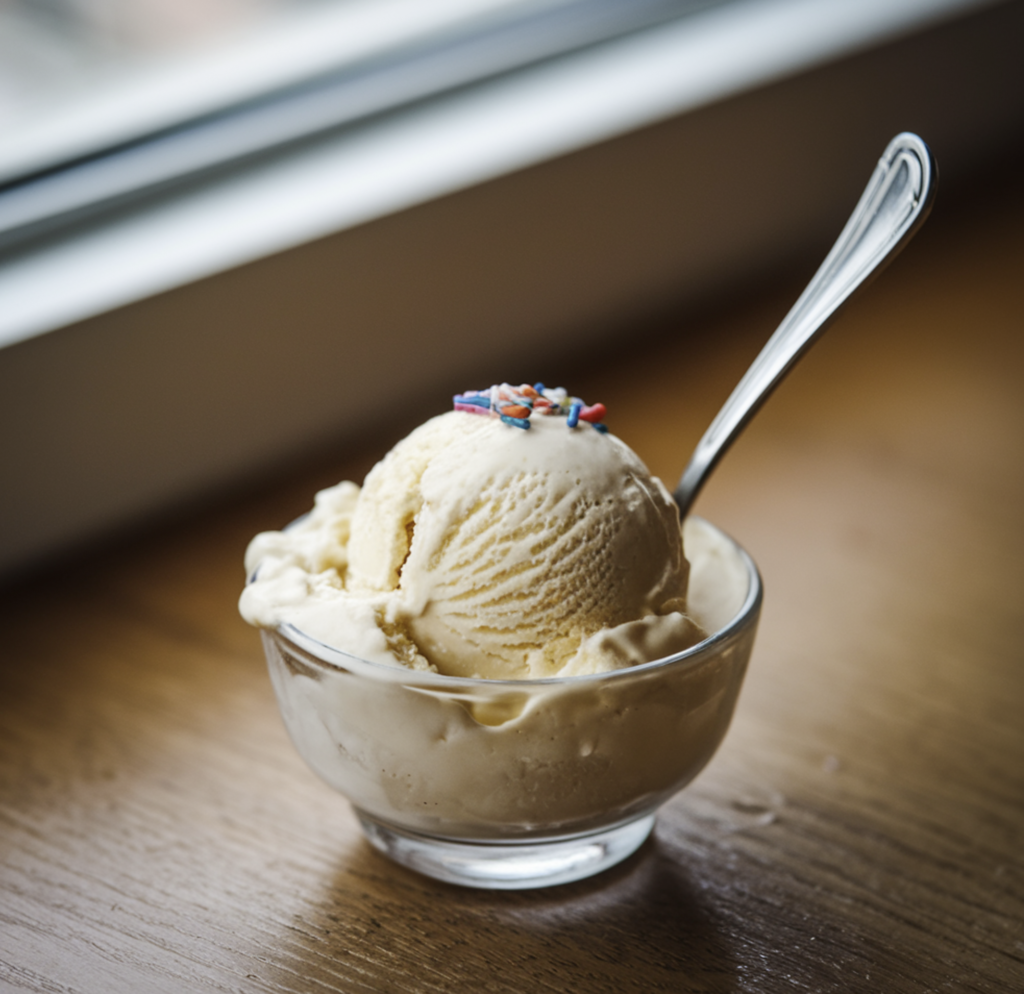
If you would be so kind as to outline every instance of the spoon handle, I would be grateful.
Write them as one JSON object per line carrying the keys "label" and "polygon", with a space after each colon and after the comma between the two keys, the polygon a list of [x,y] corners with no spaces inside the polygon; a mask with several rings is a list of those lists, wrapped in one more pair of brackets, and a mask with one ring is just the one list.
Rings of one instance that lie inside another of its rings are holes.
{"label": "spoon handle", "polygon": [[881,270],[909,240],[927,217],[934,199],[936,168],[929,147],[913,133],[900,133],[889,143],[850,219],[812,280],[755,360],[700,440],[673,495],[684,518],[706,479],[721,457],[774,389],[855,292]]}

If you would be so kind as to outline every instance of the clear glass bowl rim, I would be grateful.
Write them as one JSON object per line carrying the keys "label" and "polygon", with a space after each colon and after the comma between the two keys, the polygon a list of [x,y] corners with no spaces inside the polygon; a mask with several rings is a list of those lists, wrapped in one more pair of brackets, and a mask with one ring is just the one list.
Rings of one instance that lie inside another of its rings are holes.
{"label": "clear glass bowl rim", "polygon": [[[522,691],[527,688],[585,684],[635,678],[668,667],[697,666],[707,657],[719,653],[723,644],[737,637],[758,617],[763,597],[762,579],[753,558],[728,533],[700,517],[704,524],[726,539],[740,557],[748,576],[748,589],[742,605],[728,624],[693,646],[678,653],[645,663],[620,669],[592,674],[531,679],[496,679],[476,677],[459,677],[366,660],[316,640],[287,622],[271,630],[274,636],[301,652],[308,662],[318,664],[327,671],[346,671],[377,680],[452,691],[469,687],[498,691]],[[249,582],[255,579],[257,568]]]}

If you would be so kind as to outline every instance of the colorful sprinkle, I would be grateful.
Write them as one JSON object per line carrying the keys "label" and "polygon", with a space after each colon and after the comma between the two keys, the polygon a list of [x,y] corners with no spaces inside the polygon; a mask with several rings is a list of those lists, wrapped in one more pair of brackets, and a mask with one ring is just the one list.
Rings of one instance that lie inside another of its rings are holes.
{"label": "colorful sprinkle", "polygon": [[453,397],[454,409],[473,413],[486,415],[490,414],[490,404],[488,399],[464,395]]}
{"label": "colorful sprinkle", "polygon": [[526,418],[513,417],[503,414],[499,416],[503,422],[523,429],[529,429],[530,425],[530,421]]}
{"label": "colorful sprinkle", "polygon": [[599,432],[606,433],[609,429],[600,421],[606,414],[605,404],[588,405],[578,397],[571,397],[563,387],[547,388],[542,382],[533,385],[525,384],[514,386],[507,383],[497,384],[483,390],[470,390],[453,397],[453,409],[474,414],[500,418],[504,423],[525,429],[529,428],[531,416],[564,416],[568,428],[576,428],[580,421],[588,422]]}

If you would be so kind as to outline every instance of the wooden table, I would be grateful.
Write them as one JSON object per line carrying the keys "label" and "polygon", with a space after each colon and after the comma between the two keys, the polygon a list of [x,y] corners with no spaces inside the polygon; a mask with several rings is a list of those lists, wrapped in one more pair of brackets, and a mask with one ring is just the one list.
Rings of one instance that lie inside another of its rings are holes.
{"label": "wooden table", "polygon": [[[723,748],[697,781],[662,810],[654,838],[626,863],[595,880],[532,893],[480,893],[435,883],[389,863],[363,842],[348,804],[310,774],[284,735],[256,636],[235,613],[246,540],[301,513],[315,488],[363,472],[407,426],[287,475],[259,491],[57,566],[5,590],[0,627],[0,989],[43,992],[320,991],[716,991],[1021,992],[1024,980],[1024,198],[1012,192],[970,212],[939,208],[918,240],[817,346],[724,461],[697,508],[742,540],[761,565],[767,592],[761,631],[736,718]],[[631,336],[634,351],[538,373],[607,403],[611,425],[669,482],[730,387],[794,297],[809,272],[772,283],[759,297]]]}

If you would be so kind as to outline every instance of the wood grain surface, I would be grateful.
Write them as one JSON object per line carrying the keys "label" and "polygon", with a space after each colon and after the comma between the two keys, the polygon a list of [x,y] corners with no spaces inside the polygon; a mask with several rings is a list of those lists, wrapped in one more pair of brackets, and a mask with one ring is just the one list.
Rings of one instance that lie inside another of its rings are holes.
{"label": "wood grain surface", "polygon": [[[256,635],[236,615],[247,538],[304,511],[314,489],[344,477],[359,478],[408,425],[290,473],[255,493],[50,568],[5,590],[0,607],[0,990],[43,992],[268,992],[957,991],[1018,993],[1024,989],[1024,203],[1018,193],[971,212],[936,213],[917,241],[816,346],[727,457],[696,507],[747,545],[766,578],[764,619],[737,714],[723,748],[698,780],[662,810],[653,839],[625,864],[591,881],[529,893],[478,893],[436,883],[391,864],[363,842],[348,804],[309,773],[283,733]],[[610,423],[671,485],[705,424],[796,294],[809,271],[658,333],[638,330],[630,349],[558,370],[578,393],[607,403]]]}

